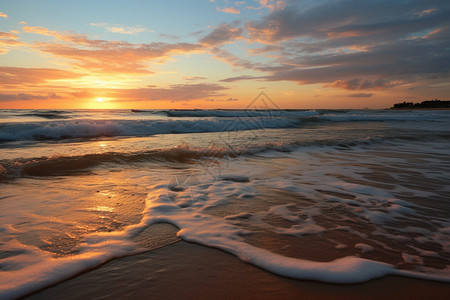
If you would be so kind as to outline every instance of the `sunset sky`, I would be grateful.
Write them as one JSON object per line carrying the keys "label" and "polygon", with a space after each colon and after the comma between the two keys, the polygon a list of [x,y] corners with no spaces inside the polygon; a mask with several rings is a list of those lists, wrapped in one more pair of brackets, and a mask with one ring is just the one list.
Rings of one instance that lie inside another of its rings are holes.
{"label": "sunset sky", "polygon": [[397,102],[409,101],[416,102],[433,98],[449,100],[450,87],[450,1],[418,0],[332,0],[257,0],[237,1],[215,0],[125,0],[100,0],[54,1],[48,0],[3,0],[0,5],[0,108],[128,108],[149,109],[172,108],[244,108],[263,90],[281,108],[386,108]]}

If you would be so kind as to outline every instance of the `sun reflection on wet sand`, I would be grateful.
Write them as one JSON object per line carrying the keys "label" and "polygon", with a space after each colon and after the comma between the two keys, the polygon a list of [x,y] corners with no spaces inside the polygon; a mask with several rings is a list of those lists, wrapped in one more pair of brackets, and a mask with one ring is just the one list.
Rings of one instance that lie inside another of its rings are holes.
{"label": "sun reflection on wet sand", "polygon": [[[4,204],[9,207],[7,211],[15,211],[16,215],[1,216],[3,224],[10,224],[8,232],[2,236],[1,242],[7,242],[16,239],[21,243],[49,251],[59,256],[70,254],[76,249],[79,242],[89,233],[119,231],[130,225],[138,223],[141,219],[147,193],[144,182],[151,176],[151,172],[140,171],[133,171],[135,176],[131,175],[131,171],[123,170],[105,171],[97,170],[95,175],[57,178],[46,181],[46,194],[40,192],[41,186],[33,184],[33,180],[22,179],[22,187],[19,191],[8,185],[2,190],[3,194],[11,200]],[[136,181],[130,182],[125,178],[134,177]],[[24,194],[34,196],[24,198]],[[138,182],[141,177],[143,182]]]}

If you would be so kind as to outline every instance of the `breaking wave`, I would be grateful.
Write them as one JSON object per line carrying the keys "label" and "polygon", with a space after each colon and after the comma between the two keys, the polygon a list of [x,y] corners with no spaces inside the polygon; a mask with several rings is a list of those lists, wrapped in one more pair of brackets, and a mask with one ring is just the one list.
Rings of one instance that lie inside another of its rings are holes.
{"label": "breaking wave", "polygon": [[57,155],[49,157],[27,158],[23,158],[8,160],[0,160],[0,179],[11,179],[26,176],[51,176],[76,175],[99,165],[108,163],[119,164],[125,164],[144,162],[153,162],[157,163],[161,161],[179,163],[193,163],[201,159],[210,158],[236,157],[240,155],[247,155],[269,151],[288,151],[294,146],[282,143],[269,143],[258,145],[254,145],[243,147],[237,147],[217,146],[212,144],[208,147],[195,147],[189,144],[183,143],[171,148],[128,153],[115,152],[68,156],[61,156]]}
{"label": "breaking wave", "polygon": [[0,124],[0,141],[48,140],[52,140],[76,138],[111,137],[116,136],[149,136],[157,134],[186,133],[220,132],[224,131],[249,130],[267,128],[288,128],[297,126],[298,123],[296,119],[288,118],[248,118],[244,119],[216,119],[194,120],[88,120],[90,119],[46,122],[8,123]]}
{"label": "breaking wave", "polygon": [[[135,115],[143,115],[138,119],[108,119],[82,118],[61,120],[70,116],[68,111],[61,111],[30,112],[34,115],[49,119],[41,122],[6,122],[0,123],[0,142],[13,141],[34,141],[68,139],[77,138],[148,136],[159,134],[195,133],[235,131],[254,130],[269,128],[295,128],[313,123],[348,122],[400,122],[421,121],[434,123],[442,121],[446,123],[448,116],[445,111],[425,112],[410,111],[405,112],[389,111],[354,111],[276,110],[269,111],[257,110],[178,110],[156,111],[141,111],[133,110]],[[164,113],[167,117],[155,119],[155,115],[162,116]],[[153,115],[149,118],[145,119],[146,114]]]}
{"label": "breaking wave", "polygon": [[348,149],[359,146],[377,143],[378,139],[368,139],[364,138],[359,140],[350,140],[346,141],[336,140],[332,140],[302,141],[296,140],[280,142],[265,142],[236,145],[225,143],[216,144],[212,143],[208,146],[203,147],[199,146],[194,146],[184,142],[173,147],[161,149],[154,149],[142,151],[130,152],[118,152],[92,153],[80,155],[56,155],[39,157],[6,159],[0,160],[0,181],[17,178],[31,176],[55,176],[78,175],[98,166],[108,164],[125,166],[143,162],[159,164],[162,162],[166,165],[173,163],[175,167],[182,163],[192,164],[205,162],[205,160],[212,160],[226,158],[230,158],[248,155],[256,155],[262,153],[271,151],[284,152],[290,152],[299,147],[332,147],[338,149]]}
{"label": "breaking wave", "polygon": [[36,110],[38,111],[33,111],[19,115],[19,116],[26,117],[38,117],[51,120],[54,119],[67,119],[71,118],[71,113],[68,111],[59,111],[55,110],[45,111]]}

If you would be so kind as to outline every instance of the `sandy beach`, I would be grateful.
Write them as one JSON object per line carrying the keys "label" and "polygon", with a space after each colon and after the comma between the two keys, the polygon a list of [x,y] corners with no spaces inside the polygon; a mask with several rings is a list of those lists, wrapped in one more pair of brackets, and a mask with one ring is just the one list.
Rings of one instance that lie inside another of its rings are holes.
{"label": "sandy beach", "polygon": [[277,276],[241,261],[237,258],[224,252],[190,243],[181,241],[162,248],[136,255],[113,260],[96,269],[25,298],[29,300],[65,298],[64,299],[253,299],[445,299],[450,293],[450,284],[395,276],[389,276],[364,283],[348,285],[327,284],[318,282],[297,280]]}
{"label": "sandy beach", "polygon": [[[4,143],[1,178],[0,221],[0,298],[70,299],[223,298],[277,299],[284,298],[407,299],[440,298],[449,293],[449,197],[448,112],[348,111],[282,111],[275,119],[258,110],[259,118],[242,117],[243,111],[172,111],[166,112],[154,111],[138,113],[123,111],[97,113],[88,111],[58,112],[53,115],[73,114],[69,120],[16,122],[7,123],[10,132],[16,132],[18,141]],[[88,138],[80,128],[90,128],[122,135],[96,139]],[[26,111],[8,111],[5,118],[30,119]],[[247,130],[229,132],[229,125],[239,128],[245,122]],[[36,132],[49,136],[47,140],[34,140]],[[68,131],[79,136],[66,141]],[[59,133],[61,141],[50,140]],[[259,128],[259,121],[269,128]],[[186,132],[172,133],[173,128]]]}

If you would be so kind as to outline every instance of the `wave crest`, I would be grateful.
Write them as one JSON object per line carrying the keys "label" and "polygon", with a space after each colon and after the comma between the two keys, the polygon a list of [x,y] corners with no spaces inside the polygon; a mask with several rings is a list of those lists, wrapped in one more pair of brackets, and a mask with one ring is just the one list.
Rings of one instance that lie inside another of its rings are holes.
{"label": "wave crest", "polygon": [[247,130],[269,128],[288,128],[297,126],[298,123],[296,119],[288,118],[248,118],[240,119],[222,119],[186,120],[77,120],[45,122],[13,123],[7,123],[0,126],[0,141],[48,140],[52,140],[76,138],[113,137],[114,136],[149,136],[157,134],[184,133],[196,133],[211,132],[232,131],[236,130],[238,125],[245,125],[238,129],[245,129]]}
{"label": "wave crest", "polygon": [[171,148],[131,153],[112,152],[97,154],[92,154],[69,156],[57,156],[33,158],[25,158],[0,161],[0,179],[4,180],[22,177],[33,176],[55,176],[76,175],[85,172],[89,172],[89,170],[102,164],[112,163],[117,164],[126,164],[144,162],[152,162],[159,163],[164,160],[167,163],[194,163],[202,159],[214,158],[235,157],[242,155],[248,155],[272,150],[279,151],[289,151],[290,145],[286,145],[282,143],[266,143],[265,144],[231,148],[224,146],[219,146],[212,144],[207,147],[195,147],[187,143],[183,143]]}

